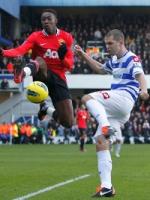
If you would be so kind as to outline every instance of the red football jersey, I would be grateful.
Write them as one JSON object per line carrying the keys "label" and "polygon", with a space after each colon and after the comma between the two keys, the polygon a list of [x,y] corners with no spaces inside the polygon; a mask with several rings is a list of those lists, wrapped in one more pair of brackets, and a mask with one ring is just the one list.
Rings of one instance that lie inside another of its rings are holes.
{"label": "red football jersey", "polygon": [[87,111],[82,109],[78,109],[76,115],[77,122],[78,128],[87,128],[87,121],[89,117],[88,112]]}
{"label": "red football jersey", "polygon": [[[31,48],[32,50],[32,59],[34,59],[38,56],[42,57],[45,61],[47,65],[48,70],[49,69],[63,79],[66,80],[65,73],[66,71],[70,71],[72,69],[73,65],[73,54],[72,49],[73,39],[71,34],[62,30],[58,29],[57,28],[57,33],[52,35],[47,34],[44,30],[40,31],[34,32],[27,38],[23,44],[16,48],[8,50],[3,50],[3,55],[6,57],[16,57],[21,56],[28,52]],[[59,59],[58,53],[57,51],[59,47],[63,41],[66,45],[68,50],[66,55],[64,59],[62,60]]]}

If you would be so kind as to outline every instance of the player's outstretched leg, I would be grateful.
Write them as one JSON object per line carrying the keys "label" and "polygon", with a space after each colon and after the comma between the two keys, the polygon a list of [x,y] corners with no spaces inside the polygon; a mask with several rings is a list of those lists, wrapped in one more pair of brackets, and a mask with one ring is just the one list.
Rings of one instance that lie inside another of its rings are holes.
{"label": "player's outstretched leg", "polygon": [[24,66],[23,65],[22,61],[21,59],[17,59],[15,60],[14,69],[14,82],[18,84],[21,83],[26,76],[31,76],[29,75],[33,76],[39,71],[40,63],[39,65],[38,59],[32,60]]}
{"label": "player's outstretched leg", "polygon": [[113,135],[114,135],[115,131],[113,127],[111,127],[107,116],[105,108],[102,103],[101,103],[89,95],[85,95],[82,97],[82,101],[88,109],[89,111],[96,120],[99,123],[97,124],[101,124],[101,128],[102,134],[106,137],[104,138],[108,138]]}

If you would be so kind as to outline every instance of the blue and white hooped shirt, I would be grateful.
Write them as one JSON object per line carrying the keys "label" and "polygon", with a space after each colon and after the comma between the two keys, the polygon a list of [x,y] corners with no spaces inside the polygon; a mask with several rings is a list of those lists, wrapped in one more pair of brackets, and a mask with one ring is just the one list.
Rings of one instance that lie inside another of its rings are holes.
{"label": "blue and white hooped shirt", "polygon": [[118,59],[116,56],[114,56],[106,62],[103,66],[104,70],[113,75],[113,80],[111,86],[111,90],[122,90],[126,91],[130,94],[134,101],[136,101],[138,97],[139,93],[139,84],[137,80],[135,79],[135,75],[140,73],[144,73],[142,67],[139,57],[130,51],[128,51],[124,56]]}

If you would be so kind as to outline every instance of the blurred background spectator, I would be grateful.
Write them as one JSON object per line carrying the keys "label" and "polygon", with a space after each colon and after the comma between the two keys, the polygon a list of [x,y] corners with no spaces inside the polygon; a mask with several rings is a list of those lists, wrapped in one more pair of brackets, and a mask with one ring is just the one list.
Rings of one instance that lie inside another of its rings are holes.
{"label": "blurred background spectator", "polygon": [[1,82],[0,87],[1,85],[1,89],[8,89],[9,87],[9,83],[7,79],[5,77]]}

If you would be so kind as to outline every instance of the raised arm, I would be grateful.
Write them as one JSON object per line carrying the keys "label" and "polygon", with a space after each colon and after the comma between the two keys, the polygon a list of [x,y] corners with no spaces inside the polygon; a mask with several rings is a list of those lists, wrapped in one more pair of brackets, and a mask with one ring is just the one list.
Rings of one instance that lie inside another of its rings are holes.
{"label": "raised arm", "polygon": [[75,45],[74,49],[76,54],[81,57],[81,59],[85,60],[92,70],[98,74],[106,74],[107,72],[103,69],[103,65],[92,58],[86,54],[83,50],[79,45]]}
{"label": "raised arm", "polygon": [[30,48],[31,50],[34,44],[35,33],[32,33],[25,41],[23,44],[16,48],[11,49],[7,50],[1,50],[1,55],[5,57],[18,57],[23,55],[29,51]]}

